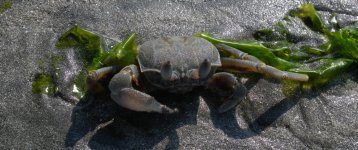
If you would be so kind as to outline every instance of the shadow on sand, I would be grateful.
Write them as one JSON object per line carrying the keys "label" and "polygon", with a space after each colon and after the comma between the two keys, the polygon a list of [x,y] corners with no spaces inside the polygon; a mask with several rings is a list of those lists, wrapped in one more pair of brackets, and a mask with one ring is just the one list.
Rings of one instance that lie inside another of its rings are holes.
{"label": "shadow on sand", "polygon": [[[176,107],[181,111],[177,114],[173,115],[166,115],[154,113],[145,113],[135,112],[122,108],[110,100],[109,96],[96,96],[88,95],[76,105],[72,113],[72,124],[66,136],[65,143],[65,147],[74,147],[80,140],[88,141],[89,148],[96,149],[102,149],[119,147],[125,149],[140,149],[144,148],[179,149],[179,136],[175,130],[185,125],[196,125],[199,103],[199,97],[202,96],[209,107],[210,111],[210,116],[215,127],[221,130],[230,137],[240,139],[248,138],[259,134],[272,124],[281,116],[295,106],[304,97],[310,99],[317,96],[321,92],[297,93],[290,97],[284,98],[280,102],[269,108],[262,114],[248,124],[248,128],[243,129],[238,126],[235,109],[221,114],[216,111],[217,106],[213,100],[213,96],[198,89],[184,96],[180,95],[164,94],[167,92],[158,92],[151,94],[159,101],[171,107]],[[245,84],[249,91],[256,83],[259,79],[253,79]],[[330,88],[323,88],[321,91]],[[357,80],[355,77],[353,80]]]}
{"label": "shadow on sand", "polygon": [[164,94],[161,92],[151,94],[155,97],[158,97],[157,100],[173,108],[176,107],[181,110],[178,114],[166,115],[155,113],[144,113],[131,111],[119,106],[108,97],[103,99],[108,99],[106,100],[98,100],[98,98],[93,98],[93,96],[89,96],[76,105],[72,113],[72,124],[66,136],[65,147],[72,147],[82,139],[90,138],[88,145],[92,149],[98,149],[120,147],[126,149],[152,148],[165,139],[167,142],[161,146],[170,149],[176,149],[179,145],[179,138],[176,132],[176,129],[184,125],[195,125],[197,121],[196,118],[199,103],[198,96],[192,93],[187,96]]}

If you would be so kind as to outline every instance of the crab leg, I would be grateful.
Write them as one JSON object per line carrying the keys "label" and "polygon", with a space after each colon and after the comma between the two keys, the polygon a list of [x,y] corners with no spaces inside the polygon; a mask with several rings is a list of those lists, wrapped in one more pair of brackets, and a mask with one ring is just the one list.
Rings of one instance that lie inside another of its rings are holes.
{"label": "crab leg", "polygon": [[221,60],[223,69],[224,68],[240,70],[241,69],[245,69],[249,71],[254,72],[265,74],[271,77],[278,79],[286,79],[298,81],[308,81],[309,77],[307,75],[303,74],[296,73],[284,71],[279,70],[271,66],[267,65],[263,63],[257,63],[252,61],[235,59],[229,58],[222,58]]}
{"label": "crab leg", "polygon": [[218,72],[220,73],[215,73],[208,81],[208,87],[212,92],[217,93],[221,96],[225,98],[223,102],[220,106],[218,110],[221,113],[225,112],[231,109],[241,102],[246,97],[247,91],[245,87],[238,81],[234,75],[226,72]]}
{"label": "crab leg", "polygon": [[271,66],[267,65],[259,60],[255,57],[247,54],[229,46],[221,44],[220,44],[216,46],[220,49],[230,53],[239,59],[225,58],[221,58],[222,66],[222,68],[229,69],[241,70],[243,69],[247,71],[255,72],[264,74],[272,77],[278,79],[286,79],[300,81],[308,81],[309,77],[307,75],[303,74],[296,73],[284,71],[282,71]]}
{"label": "crab leg", "polygon": [[250,55],[235,48],[222,44],[220,44],[216,45],[217,48],[223,51],[225,51],[235,56],[236,58],[244,60],[247,60],[259,63],[263,63],[263,62],[254,56]]}
{"label": "crab leg", "polygon": [[132,87],[132,84],[140,84],[138,83],[138,79],[139,73],[137,67],[134,65],[129,65],[124,68],[112,78],[109,84],[109,88],[111,92],[111,98],[118,104],[123,107],[136,111],[152,112],[167,113],[172,113],[177,112],[177,109],[172,109],[162,104],[155,100],[155,98],[147,94],[137,90]]}
{"label": "crab leg", "polygon": [[90,91],[94,93],[99,93],[106,89],[104,87],[101,83],[102,82],[97,82],[103,79],[105,79],[111,75],[112,75],[118,72],[119,71],[119,67],[115,66],[108,66],[110,67],[106,67],[102,68],[92,71],[89,72],[87,78],[87,85]]}
{"label": "crab leg", "polygon": [[105,67],[89,72],[89,74],[87,80],[91,81],[92,82],[98,81],[99,80],[110,74],[113,74],[119,71],[119,67],[115,66],[107,66],[109,67]]}

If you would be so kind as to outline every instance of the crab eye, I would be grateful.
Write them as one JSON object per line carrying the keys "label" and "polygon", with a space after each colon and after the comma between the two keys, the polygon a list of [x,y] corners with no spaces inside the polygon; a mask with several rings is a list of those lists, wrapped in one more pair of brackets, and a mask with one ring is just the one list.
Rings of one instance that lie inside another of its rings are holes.
{"label": "crab eye", "polygon": [[199,69],[199,76],[201,79],[206,78],[209,74],[211,70],[211,64],[208,59],[206,59],[200,64]]}
{"label": "crab eye", "polygon": [[172,68],[170,61],[168,61],[162,64],[160,73],[162,78],[165,80],[170,80],[172,76],[173,73]]}

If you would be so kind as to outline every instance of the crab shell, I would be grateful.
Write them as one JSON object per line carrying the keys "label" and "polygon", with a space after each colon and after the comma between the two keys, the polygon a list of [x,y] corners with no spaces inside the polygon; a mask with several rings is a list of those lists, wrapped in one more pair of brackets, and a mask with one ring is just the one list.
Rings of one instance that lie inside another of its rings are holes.
{"label": "crab shell", "polygon": [[[149,41],[142,44],[138,50],[138,54],[137,58],[139,63],[140,71],[152,85],[164,89],[174,92],[178,92],[182,93],[185,91],[190,91],[192,87],[197,86],[203,85],[206,80],[211,77],[217,67],[221,66],[220,56],[218,50],[214,45],[207,41],[201,38],[195,37],[179,37],[175,36],[173,37],[161,38]],[[190,72],[194,70],[199,70],[199,65],[205,61],[203,60],[207,60],[211,65],[211,70],[207,78],[203,79],[194,79],[189,77]],[[168,61],[170,62],[173,72],[179,78],[173,81],[164,81],[160,74],[162,65]]]}

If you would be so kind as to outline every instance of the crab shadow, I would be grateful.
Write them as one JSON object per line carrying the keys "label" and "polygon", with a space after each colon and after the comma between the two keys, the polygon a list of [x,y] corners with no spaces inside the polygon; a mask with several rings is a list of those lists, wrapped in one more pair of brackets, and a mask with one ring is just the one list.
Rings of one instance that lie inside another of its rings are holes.
{"label": "crab shadow", "polygon": [[237,117],[237,112],[234,110],[220,114],[220,113],[215,112],[216,108],[210,107],[210,113],[213,123],[215,127],[221,129],[227,136],[238,139],[244,139],[249,138],[253,136],[260,135],[262,131],[263,131],[268,127],[272,125],[277,119],[288,111],[296,105],[297,105],[300,99],[299,97],[288,97],[290,98],[285,98],[280,101],[280,102],[269,108],[255,119],[252,122],[248,122],[247,127],[240,127]]}
{"label": "crab shadow", "polygon": [[184,125],[195,125],[197,121],[196,116],[198,109],[199,101],[195,98],[199,97],[194,92],[184,96],[178,95],[166,94],[160,91],[155,93],[150,93],[159,101],[173,108],[176,107],[181,111],[177,114],[166,115],[155,113],[148,113],[136,112],[120,107],[107,96],[97,96],[89,95],[78,103],[73,110],[71,119],[72,123],[66,136],[65,143],[65,147],[74,147],[78,143],[82,141],[89,141],[88,146],[92,149],[101,149],[105,148],[112,149],[118,147],[125,149],[134,149],[153,148],[156,146],[167,149],[177,149],[179,146],[179,137],[177,134],[176,129],[181,127]]}
{"label": "crab shadow", "polygon": [[[88,145],[92,149],[113,149],[117,147],[124,149],[141,149],[145,148],[168,149],[178,149],[180,142],[177,129],[186,126],[197,125],[197,115],[199,110],[200,98],[201,96],[206,103],[210,112],[209,114],[214,127],[223,131],[227,136],[238,139],[243,139],[258,135],[277,120],[281,116],[298,104],[302,98],[311,99],[318,96],[322,92],[333,86],[345,83],[339,82],[327,86],[319,91],[306,93],[296,93],[289,97],[285,98],[248,123],[247,128],[241,128],[238,122],[237,113],[234,109],[224,113],[218,113],[215,97],[206,92],[202,92],[202,88],[185,95],[174,95],[161,91],[154,93],[150,93],[159,101],[173,108],[176,107],[181,111],[178,114],[166,115],[155,113],[144,113],[131,111],[121,107],[111,100],[108,95],[94,96],[89,94],[74,107],[72,114],[72,123],[66,136],[65,143],[65,147],[73,147],[78,143],[85,141],[89,141]],[[258,82],[259,78],[254,79],[250,79],[245,85],[249,91]],[[352,80],[357,81],[356,77]]]}
{"label": "crab shadow", "polygon": [[[199,89],[183,96],[170,94],[163,92],[151,93],[157,100],[173,108],[176,107],[181,111],[178,114],[166,115],[155,113],[144,113],[131,111],[121,107],[111,101],[109,95],[96,97],[92,95],[88,95],[76,105],[72,113],[72,123],[66,136],[65,143],[65,147],[74,147],[77,142],[90,140],[88,144],[91,149],[101,149],[106,148],[111,149],[120,147],[124,149],[158,148],[162,149],[179,149],[179,136],[176,130],[184,126],[197,125],[197,115],[199,110],[200,96],[205,101],[210,111],[210,117],[214,127],[220,129],[230,137],[242,139],[258,135],[281,115],[289,109],[288,102],[290,106],[296,105],[292,101],[288,99],[275,106],[259,117],[246,129],[242,129],[237,122],[236,113],[235,109],[229,111],[224,113],[220,113],[216,110],[218,105],[212,99],[216,97]],[[245,86],[249,88],[257,82],[254,81]],[[271,117],[271,121],[266,119]]]}
{"label": "crab shadow", "polygon": [[[254,136],[258,135],[277,120],[281,116],[295,106],[304,95],[300,95],[299,93],[295,93],[291,96],[283,99],[278,103],[268,109],[254,120],[250,122],[245,119],[244,120],[248,122],[246,127],[240,127],[237,117],[238,113],[236,109],[233,109],[227,112],[223,113],[219,113],[216,107],[219,105],[215,103],[215,100],[211,100],[216,97],[210,94],[211,93],[206,93],[204,98],[210,109],[210,114],[214,127],[222,130],[227,136],[238,139],[245,139]],[[257,76],[247,81],[244,85],[247,89],[249,91],[252,87],[256,85],[261,78]]]}
{"label": "crab shadow", "polygon": [[[214,127],[220,129],[228,136],[233,138],[242,139],[249,138],[261,134],[265,129],[269,127],[273,124],[284,114],[290,110],[297,105],[303,99],[311,100],[319,97],[321,93],[325,92],[336,86],[340,86],[346,84],[347,80],[349,79],[356,82],[358,81],[358,77],[355,75],[358,73],[358,69],[345,74],[345,78],[337,78],[328,84],[324,86],[317,89],[313,89],[310,91],[302,91],[298,90],[293,93],[289,96],[283,98],[277,103],[270,107],[260,115],[256,117],[253,121],[248,121],[251,119],[245,118],[244,119],[247,123],[247,127],[241,127],[237,121],[239,120],[237,116],[238,112],[234,109],[224,113],[218,113],[215,107],[219,105],[212,102],[214,101],[209,99],[216,97],[209,94],[203,99],[209,104],[210,114]],[[248,91],[257,84],[260,79],[256,77],[246,81],[245,86]],[[277,81],[273,80],[274,84],[278,84]]]}

